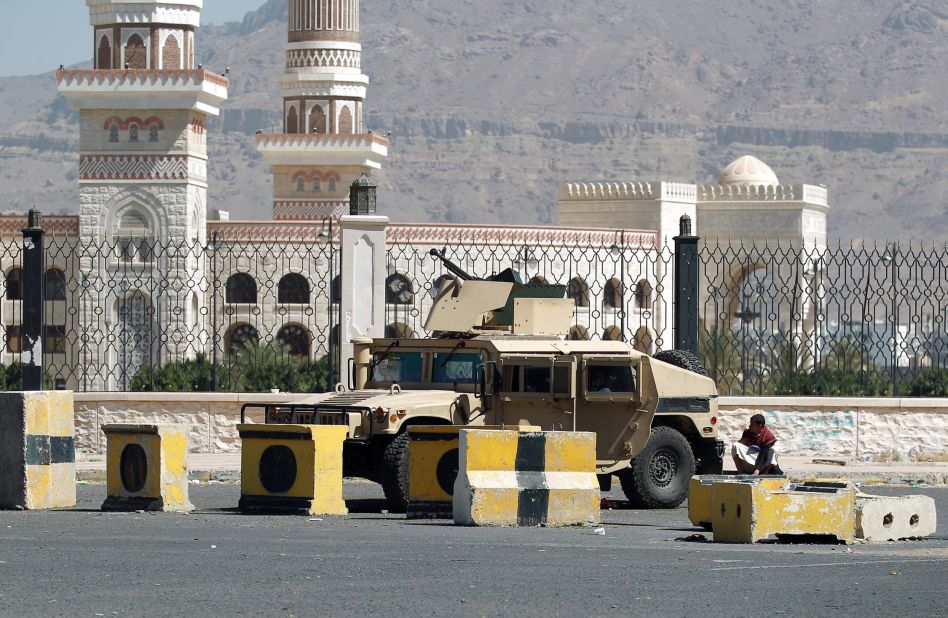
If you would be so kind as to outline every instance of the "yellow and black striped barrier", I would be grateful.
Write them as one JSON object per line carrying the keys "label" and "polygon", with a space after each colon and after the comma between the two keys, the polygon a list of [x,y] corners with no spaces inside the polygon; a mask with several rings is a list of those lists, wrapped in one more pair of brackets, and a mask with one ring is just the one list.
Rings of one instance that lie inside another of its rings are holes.
{"label": "yellow and black striped barrier", "polygon": [[[489,426],[439,425],[437,426],[416,426],[408,428],[408,434],[410,439],[408,472],[409,482],[409,495],[406,513],[408,519],[451,519],[453,515],[453,493],[459,467],[459,435],[461,430],[466,429],[484,431],[505,429],[501,426]],[[539,431],[540,427],[526,426],[512,428],[518,431]]]}
{"label": "yellow and black striped barrier", "polygon": [[781,489],[789,482],[786,476],[720,475],[702,475],[692,477],[689,485],[688,500],[688,510],[689,518],[692,524],[710,530],[712,529],[712,487],[714,483],[723,481],[756,484],[771,490]]}
{"label": "yellow and black striped barrier", "polygon": [[105,511],[137,511],[190,512],[195,509],[189,499],[188,456],[188,427],[184,425],[148,425],[112,424],[101,427],[107,438],[107,497],[101,508]]}
{"label": "yellow and black striped barrier", "polygon": [[0,508],[18,508],[34,510],[67,507],[76,505],[74,400],[72,391],[40,391],[36,392],[14,392],[0,393]]}
{"label": "yellow and black striped barrier", "polygon": [[345,426],[277,425],[242,424],[237,427],[242,443],[241,470],[241,496],[238,508],[244,512],[283,512],[309,514],[344,515],[348,512],[342,496],[342,445],[349,432]]}
{"label": "yellow and black striped barrier", "polygon": [[561,526],[594,524],[600,521],[600,490],[596,473],[595,433],[585,432],[530,432],[462,430],[460,434],[459,470],[454,492],[453,507],[454,522],[461,525],[484,526]]}
{"label": "yellow and black striped barrier", "polygon": [[720,481],[712,484],[712,524],[714,541],[729,543],[755,543],[773,536],[817,536],[832,537],[841,542],[852,544],[855,538],[855,487],[849,482],[813,482],[791,483],[780,489],[769,489],[762,485],[736,481]]}

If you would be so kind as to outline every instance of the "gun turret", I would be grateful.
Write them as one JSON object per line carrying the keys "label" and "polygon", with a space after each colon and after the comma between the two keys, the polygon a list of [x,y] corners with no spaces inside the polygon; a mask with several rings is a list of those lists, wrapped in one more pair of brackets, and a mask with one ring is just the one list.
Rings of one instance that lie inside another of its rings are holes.
{"label": "gun turret", "polygon": [[447,258],[444,250],[430,249],[430,255],[439,259],[447,270],[459,278],[466,281],[472,280],[476,280],[478,279],[469,274],[458,266],[448,258]]}
{"label": "gun turret", "polygon": [[458,278],[441,289],[432,307],[425,325],[427,330],[455,333],[482,332],[496,330],[518,334],[563,334],[568,329],[573,310],[573,301],[564,299],[567,286],[532,283],[524,285],[519,273],[509,268],[500,273],[487,278],[474,277],[447,258],[444,250],[430,249],[430,255],[439,259],[447,270]]}

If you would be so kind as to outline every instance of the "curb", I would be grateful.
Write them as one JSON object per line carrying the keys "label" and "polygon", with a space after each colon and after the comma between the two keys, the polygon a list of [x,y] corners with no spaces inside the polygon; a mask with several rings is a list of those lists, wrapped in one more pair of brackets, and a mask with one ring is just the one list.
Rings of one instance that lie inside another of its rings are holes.
{"label": "curb", "polygon": [[[903,472],[880,473],[876,472],[861,472],[832,474],[828,472],[791,472],[789,476],[791,480],[800,481],[816,477],[827,478],[844,478],[866,486],[879,486],[942,487],[948,486],[948,475],[941,473],[910,474]],[[240,484],[240,470],[191,470],[189,474],[189,480],[201,483],[221,483]],[[83,483],[102,484],[106,483],[106,471],[99,469],[76,470],[76,480]],[[369,481],[347,477],[346,482],[368,483]]]}

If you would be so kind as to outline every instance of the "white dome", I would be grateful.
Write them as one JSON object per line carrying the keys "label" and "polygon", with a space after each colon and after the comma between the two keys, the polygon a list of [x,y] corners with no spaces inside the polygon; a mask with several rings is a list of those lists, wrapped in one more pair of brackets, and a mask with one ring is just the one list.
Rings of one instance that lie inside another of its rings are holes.
{"label": "white dome", "polygon": [[751,155],[744,155],[727,166],[723,171],[718,181],[718,185],[727,186],[779,186],[779,181],[775,173],[768,165]]}

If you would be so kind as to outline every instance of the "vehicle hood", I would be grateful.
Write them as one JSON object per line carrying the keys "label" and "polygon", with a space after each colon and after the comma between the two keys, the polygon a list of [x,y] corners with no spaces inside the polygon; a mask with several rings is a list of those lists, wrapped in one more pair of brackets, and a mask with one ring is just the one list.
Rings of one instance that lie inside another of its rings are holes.
{"label": "vehicle hood", "polygon": [[452,391],[436,390],[419,390],[403,391],[397,394],[387,390],[363,390],[337,393],[318,402],[319,408],[340,407],[362,407],[373,409],[380,407],[387,409],[419,410],[423,408],[448,407],[464,395]]}

